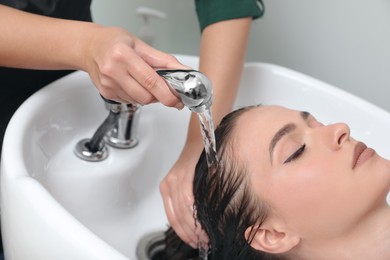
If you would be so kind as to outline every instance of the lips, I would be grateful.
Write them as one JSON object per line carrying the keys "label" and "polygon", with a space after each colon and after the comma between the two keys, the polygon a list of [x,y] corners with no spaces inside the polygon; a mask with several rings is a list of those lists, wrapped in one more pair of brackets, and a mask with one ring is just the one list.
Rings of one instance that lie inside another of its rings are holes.
{"label": "lips", "polygon": [[352,164],[352,169],[361,164],[373,155],[376,152],[372,149],[367,147],[364,143],[360,142],[355,146],[353,159]]}

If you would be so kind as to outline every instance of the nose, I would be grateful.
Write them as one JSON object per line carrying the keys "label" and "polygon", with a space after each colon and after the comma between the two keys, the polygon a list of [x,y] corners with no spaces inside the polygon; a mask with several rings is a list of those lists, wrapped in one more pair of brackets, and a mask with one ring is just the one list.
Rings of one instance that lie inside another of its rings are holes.
{"label": "nose", "polygon": [[331,149],[336,150],[340,149],[344,144],[344,143],[350,139],[350,129],[348,125],[344,123],[336,123],[334,124],[328,125],[323,128],[326,130],[326,139],[327,143]]}

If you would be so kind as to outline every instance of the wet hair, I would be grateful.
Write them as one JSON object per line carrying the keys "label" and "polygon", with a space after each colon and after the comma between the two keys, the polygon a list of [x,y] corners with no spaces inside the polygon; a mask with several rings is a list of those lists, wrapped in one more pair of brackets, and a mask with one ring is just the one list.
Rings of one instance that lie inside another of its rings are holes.
{"label": "wet hair", "polygon": [[[244,164],[239,162],[235,153],[234,132],[239,117],[244,113],[258,106],[248,106],[234,111],[225,116],[215,131],[217,154],[219,161],[217,167],[208,169],[205,150],[201,155],[196,167],[193,187],[195,202],[195,217],[197,222],[207,234],[209,238],[209,251],[208,260],[273,260],[284,259],[284,256],[270,254],[259,251],[250,246],[258,228],[268,216],[269,209],[266,203],[255,196],[250,184],[248,174]],[[165,243],[164,256],[157,259],[184,260],[200,259],[198,250],[186,245],[170,227],[165,235]],[[245,232],[249,227],[253,227],[246,238]]]}
{"label": "wet hair", "polygon": [[[215,132],[217,151],[217,156],[219,160],[218,166],[214,169],[209,168],[207,164],[205,151],[204,150],[199,160],[195,171],[194,184],[194,191],[196,215],[197,221],[209,237],[209,246],[210,250],[208,259],[228,260],[237,259],[249,260],[252,259],[284,259],[279,255],[273,255],[259,251],[250,246],[253,239],[260,226],[268,216],[269,208],[266,203],[257,196],[254,195],[249,179],[249,175],[243,162],[240,162],[234,148],[237,143],[235,143],[235,128],[239,117],[244,113],[258,106],[249,106],[237,110],[225,116]],[[249,234],[244,234],[248,228],[251,228]]]}

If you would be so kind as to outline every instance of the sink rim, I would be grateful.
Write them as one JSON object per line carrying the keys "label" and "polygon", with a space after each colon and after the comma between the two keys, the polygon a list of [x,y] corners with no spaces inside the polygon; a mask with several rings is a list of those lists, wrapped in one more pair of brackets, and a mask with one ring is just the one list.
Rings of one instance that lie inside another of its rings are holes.
{"label": "sink rim", "polygon": [[[13,232],[8,227],[9,219],[14,220],[19,219],[20,225],[26,224],[23,218],[23,212],[27,210],[34,211],[41,219],[34,218],[36,222],[36,227],[50,225],[52,229],[45,229],[45,231],[54,234],[60,234],[68,244],[64,246],[67,247],[72,251],[79,252],[82,256],[84,251],[91,257],[96,257],[96,259],[104,259],[104,257],[116,257],[113,259],[129,259],[115,249],[101,238],[95,234],[81,223],[60,204],[40,182],[31,175],[26,163],[24,151],[27,133],[29,126],[33,123],[33,119],[30,115],[42,109],[42,104],[53,102],[51,97],[53,94],[58,95],[65,92],[81,90],[79,88],[90,88],[91,83],[85,84],[80,84],[80,79],[84,81],[89,79],[86,72],[77,71],[66,76],[46,86],[26,100],[15,113],[9,123],[4,138],[1,161],[1,202],[2,214],[1,214],[3,234],[7,232]],[[5,196],[11,196],[17,203],[10,205],[10,201],[4,199]],[[77,249],[81,240],[85,241],[83,250]],[[62,225],[58,226],[58,220],[61,220],[61,224],[66,225],[68,232],[64,232]],[[30,232],[28,225],[23,225],[26,230],[23,232]],[[7,246],[7,239],[6,237],[2,239],[6,248]],[[65,79],[68,83],[66,86],[61,84]],[[71,259],[66,254],[64,254],[64,259]],[[50,250],[42,248],[50,255]],[[44,240],[46,239],[38,234],[36,235]],[[24,138],[14,138],[14,136],[21,136]],[[9,248],[11,252],[17,249]],[[48,215],[45,210],[50,210]],[[50,237],[50,233],[45,235]],[[21,162],[19,158],[23,158]],[[55,255],[55,251],[51,252]],[[72,259],[80,259],[76,257]]]}
{"label": "sink rim", "polygon": [[[26,164],[21,162],[16,158],[26,158],[23,149],[25,140],[9,140],[8,135],[26,136],[29,124],[33,123],[31,118],[26,116],[31,113],[30,107],[45,104],[41,102],[54,102],[51,98],[52,91],[57,92],[57,81],[39,91],[39,95],[33,95],[19,108],[10,122],[4,139],[1,169],[1,178],[2,206],[9,207],[9,205],[3,203],[3,194],[10,194],[14,195],[25,202],[22,206],[10,212],[4,211],[2,217],[10,218],[15,217],[23,222],[23,217],[16,214],[24,211],[23,207],[29,207],[34,209],[41,218],[41,223],[46,224],[51,223],[53,235],[60,233],[64,236],[69,243],[69,247],[76,252],[79,252],[81,256],[71,259],[108,259],[101,256],[118,257],[114,259],[129,259],[103,240],[101,237],[97,236],[83,225],[59,203],[53,197],[42,185],[28,173],[28,168]],[[91,87],[90,83],[84,84],[80,84],[79,78],[82,74],[82,80],[88,81],[88,75],[83,72],[76,72],[66,77],[68,80],[74,83],[67,84],[67,91],[78,90],[80,87],[87,88]],[[348,93],[348,97],[352,97],[351,102],[363,102],[375,111],[378,118],[386,118],[386,122],[390,120],[389,113],[373,105]],[[292,70],[275,65],[263,63],[250,63],[246,65],[249,69],[258,66],[266,67],[276,73],[288,73]],[[68,228],[76,232],[66,234],[62,233],[63,229],[56,226],[57,223],[53,220],[53,216],[57,216],[69,225]],[[85,250],[77,251],[81,238],[89,244]],[[43,214],[39,211],[45,206],[54,210],[49,214]],[[90,254],[92,249],[94,254],[92,258],[83,258],[84,251],[88,251]],[[326,83],[321,83],[317,87],[330,91],[327,87],[334,88]],[[316,80],[302,74],[303,78],[309,81]],[[337,88],[336,93],[344,94],[343,90]],[[32,196],[27,191],[35,190],[36,194]],[[3,169],[12,169],[12,175]],[[300,75],[298,72],[292,71],[294,75]],[[36,197],[42,198],[39,201],[35,200]],[[190,59],[198,57],[186,56]],[[48,250],[43,247],[42,250]],[[11,185],[14,190],[10,189]]]}

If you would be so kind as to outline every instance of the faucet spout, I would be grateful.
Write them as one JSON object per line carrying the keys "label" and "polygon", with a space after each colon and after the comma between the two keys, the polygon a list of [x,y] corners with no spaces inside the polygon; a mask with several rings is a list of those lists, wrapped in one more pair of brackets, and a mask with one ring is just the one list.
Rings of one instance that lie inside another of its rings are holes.
{"label": "faucet spout", "polygon": [[157,70],[156,72],[162,77],[163,77],[168,84],[171,90],[183,103],[186,106],[192,111],[197,113],[201,113],[210,108],[212,103],[212,99],[213,99],[211,82],[205,75],[198,71],[194,70]]}

